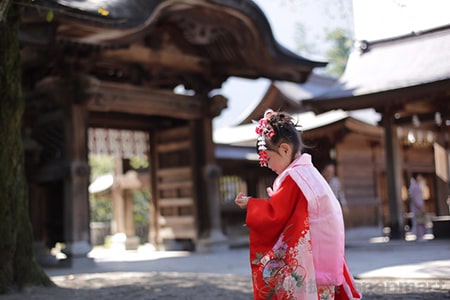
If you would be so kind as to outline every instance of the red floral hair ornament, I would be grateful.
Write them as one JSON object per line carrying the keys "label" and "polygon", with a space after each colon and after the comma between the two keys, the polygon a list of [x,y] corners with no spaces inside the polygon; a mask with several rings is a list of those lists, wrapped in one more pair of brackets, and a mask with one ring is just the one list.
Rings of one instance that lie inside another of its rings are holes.
{"label": "red floral hair ornament", "polygon": [[260,119],[255,130],[255,132],[259,135],[257,140],[258,140],[257,144],[258,148],[259,162],[261,167],[268,167],[268,160],[266,142],[266,138],[270,139],[275,135],[275,131],[270,125],[268,121],[270,117],[274,112],[270,108],[264,112],[264,117]]}

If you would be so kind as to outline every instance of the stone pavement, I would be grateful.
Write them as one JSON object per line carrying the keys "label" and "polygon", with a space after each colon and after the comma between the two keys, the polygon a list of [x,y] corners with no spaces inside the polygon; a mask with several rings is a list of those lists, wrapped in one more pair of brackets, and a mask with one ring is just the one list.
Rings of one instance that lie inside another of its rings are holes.
{"label": "stone pavement", "polygon": [[[34,299],[38,300],[57,299],[71,300],[92,299],[107,299],[116,298],[121,300],[134,299],[218,299],[248,300],[252,298],[250,271],[248,259],[248,248],[244,247],[215,253],[195,253],[180,251],[154,251],[148,247],[143,246],[137,251],[116,251],[101,249],[95,249],[90,253],[96,263],[92,265],[80,265],[74,268],[66,269],[53,268],[45,270],[57,286],[53,288],[29,288],[22,292],[1,296],[0,300],[13,300]],[[406,299],[450,299],[450,240],[431,240],[424,242],[397,240],[387,240],[378,228],[365,228],[349,229],[346,234],[346,255],[348,264],[365,299],[391,299],[395,300]]]}

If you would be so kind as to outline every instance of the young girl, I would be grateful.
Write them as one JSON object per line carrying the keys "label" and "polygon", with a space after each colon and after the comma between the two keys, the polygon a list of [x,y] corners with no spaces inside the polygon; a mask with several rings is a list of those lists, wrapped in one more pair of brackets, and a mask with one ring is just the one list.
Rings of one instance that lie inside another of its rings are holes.
{"label": "young girl", "polygon": [[268,189],[270,200],[248,197],[241,193],[236,196],[235,202],[239,207],[247,209],[246,223],[250,230],[250,257],[254,295],[254,299],[299,299],[304,300],[315,299],[362,299],[355,286],[352,276],[347,268],[344,256],[344,227],[342,213],[339,203],[324,178],[312,164],[310,154],[302,154],[302,141],[291,116],[286,113],[268,110],[257,125],[256,132],[259,136],[257,146],[260,159],[260,165],[268,167],[278,174],[272,189]]}

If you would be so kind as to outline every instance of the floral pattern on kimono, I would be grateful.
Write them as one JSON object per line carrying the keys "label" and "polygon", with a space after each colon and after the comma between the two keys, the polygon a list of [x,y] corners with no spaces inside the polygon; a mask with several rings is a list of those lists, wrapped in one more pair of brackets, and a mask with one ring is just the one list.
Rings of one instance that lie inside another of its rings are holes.
{"label": "floral pattern on kimono", "polygon": [[260,277],[262,276],[263,287],[258,286],[258,293],[267,299],[298,299],[299,295],[303,295],[302,299],[310,299],[305,297],[308,293],[312,299],[317,299],[317,294],[315,286],[315,281],[311,274],[314,274],[314,268],[311,263],[311,247],[309,233],[305,230],[302,236],[294,247],[289,247],[284,234],[282,234],[272,250],[264,255],[261,254],[251,263],[257,266],[257,272],[253,273],[255,281],[261,282]]}
{"label": "floral pattern on kimono", "polygon": [[307,300],[312,299],[317,300],[318,298],[312,254],[307,213],[307,204],[306,200],[292,179],[288,178],[283,187],[268,200],[252,198],[249,202],[246,221],[250,229],[250,254],[254,292],[254,299],[269,299],[274,300],[283,299],[298,299]]}

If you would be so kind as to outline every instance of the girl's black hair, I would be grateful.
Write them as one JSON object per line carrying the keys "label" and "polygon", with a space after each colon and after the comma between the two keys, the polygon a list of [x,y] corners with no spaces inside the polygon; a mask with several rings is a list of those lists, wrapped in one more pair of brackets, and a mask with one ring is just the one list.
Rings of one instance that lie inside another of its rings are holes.
{"label": "girl's black hair", "polygon": [[291,145],[293,149],[293,156],[302,151],[304,147],[298,128],[299,127],[294,120],[292,116],[285,112],[273,112],[268,119],[268,123],[273,129],[275,134],[270,138],[265,135],[266,141],[266,146],[268,150],[277,151],[281,143],[286,143]]}

